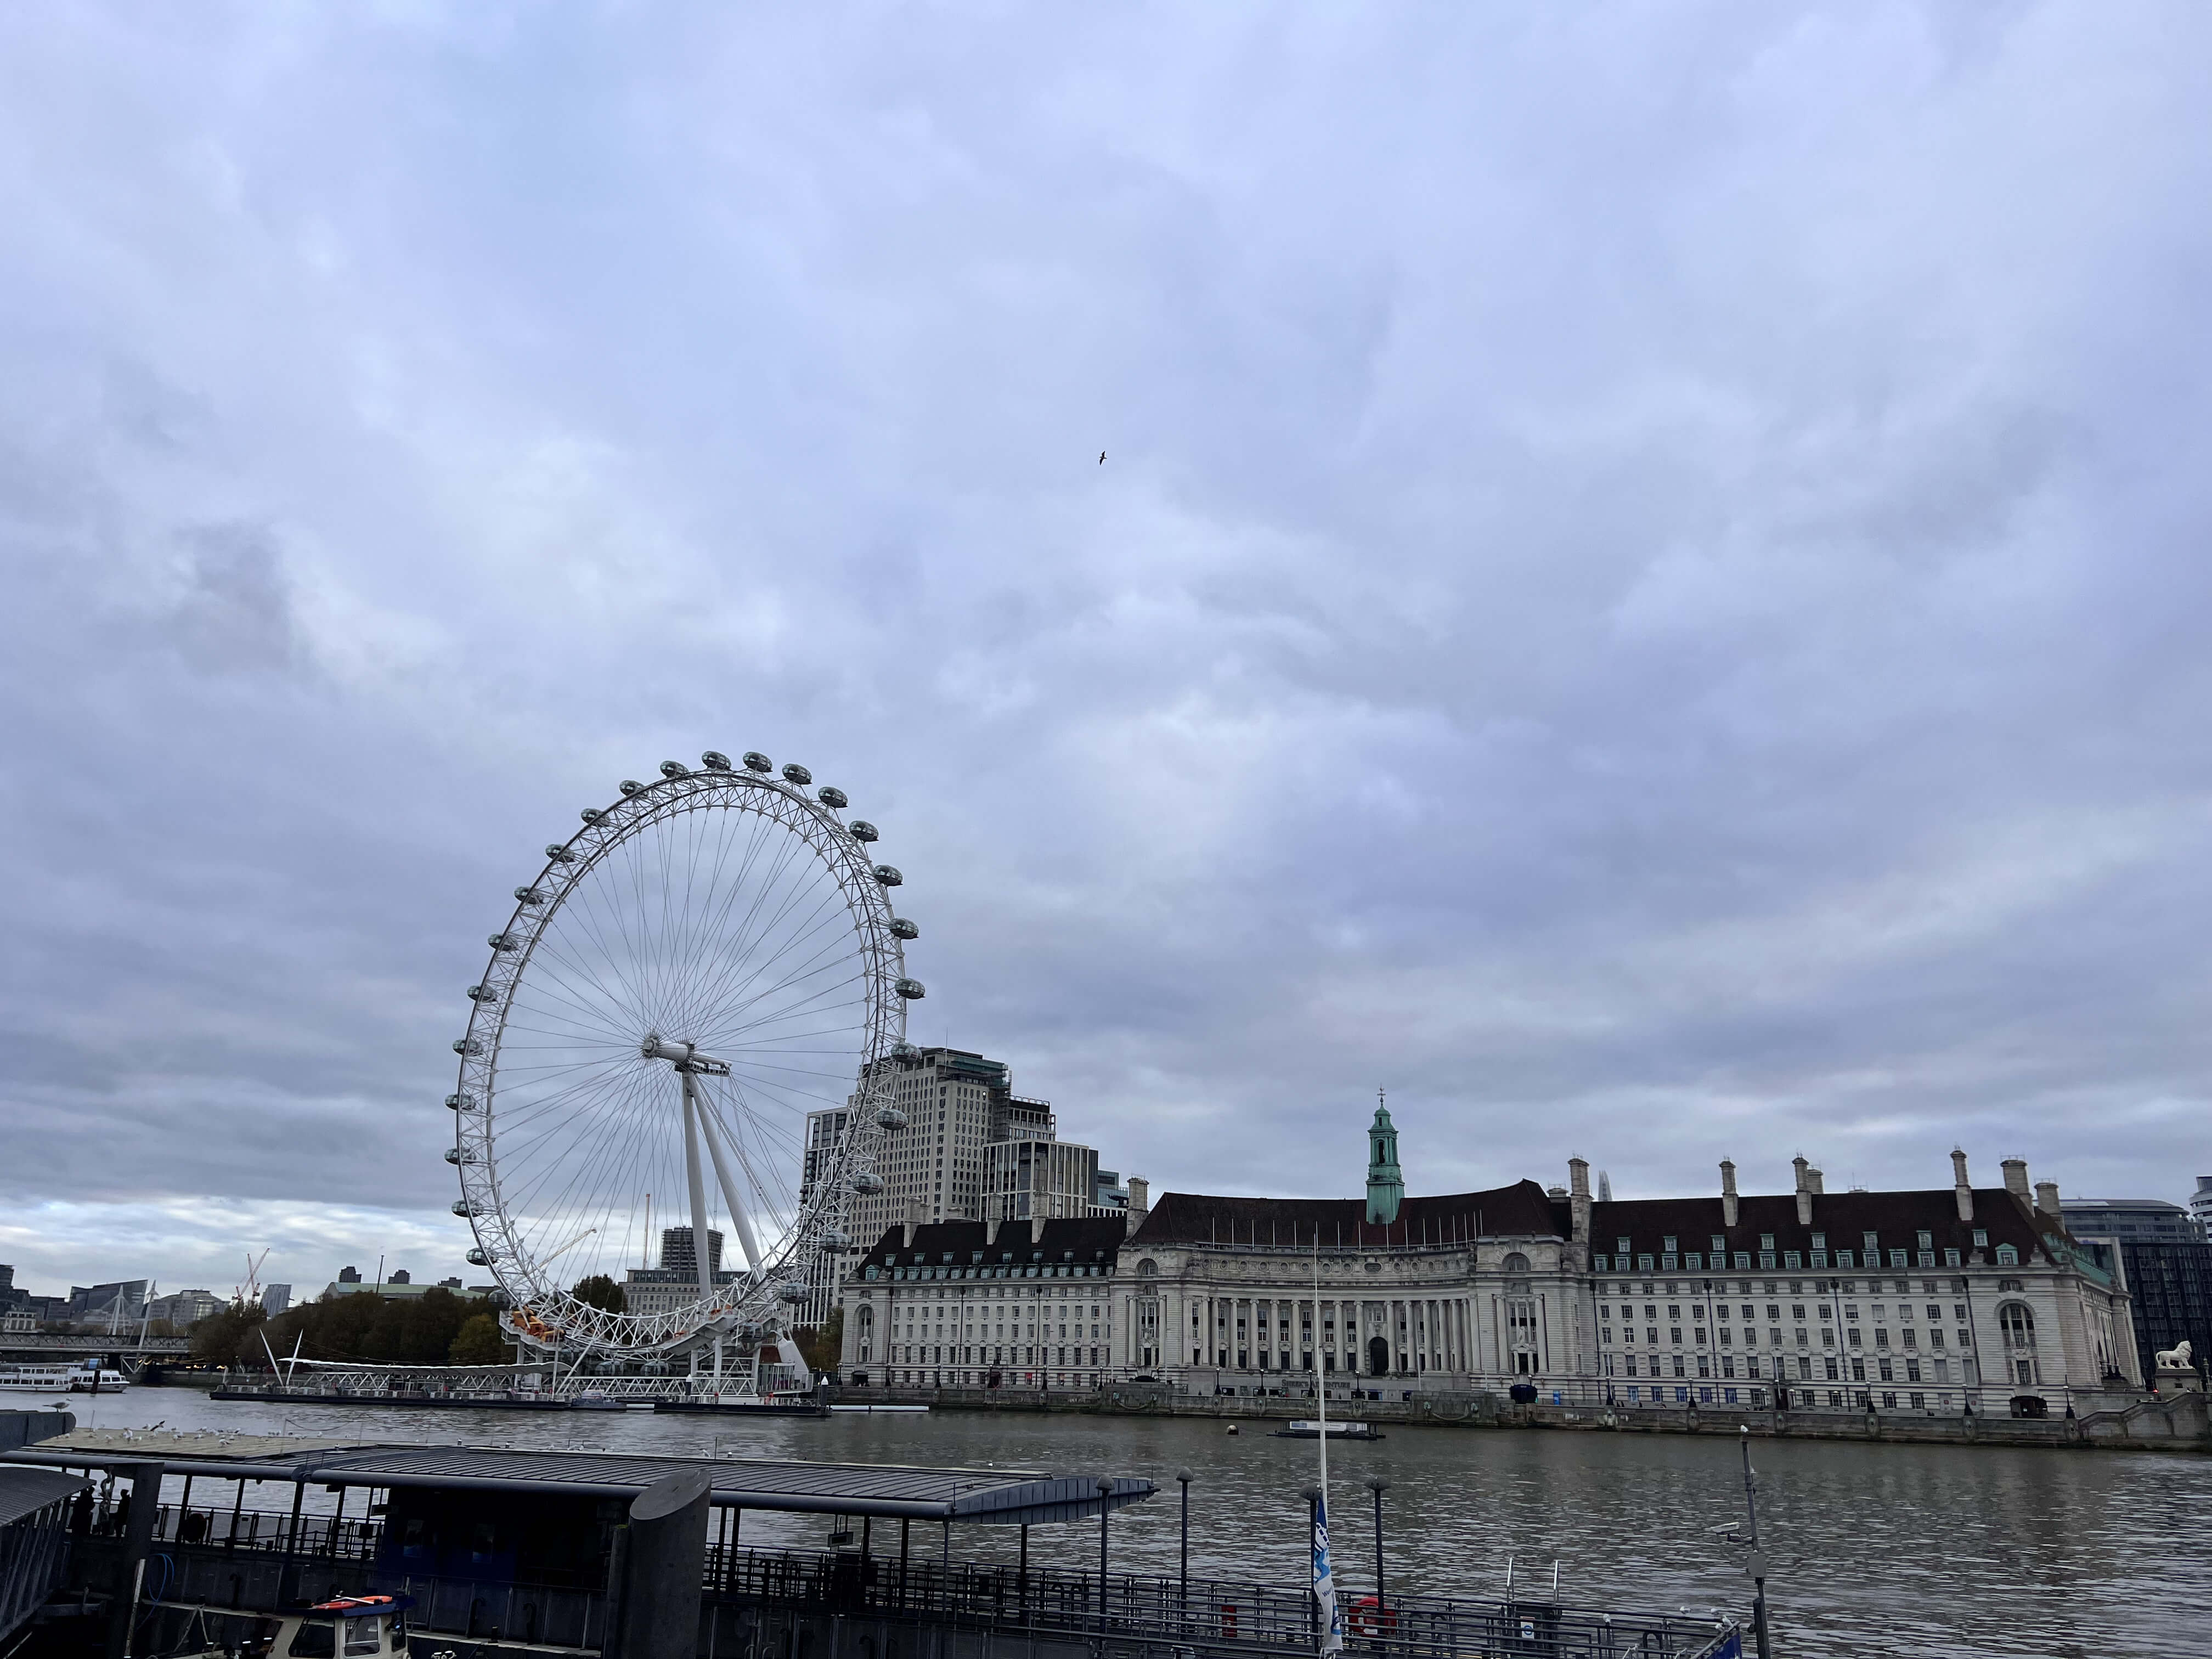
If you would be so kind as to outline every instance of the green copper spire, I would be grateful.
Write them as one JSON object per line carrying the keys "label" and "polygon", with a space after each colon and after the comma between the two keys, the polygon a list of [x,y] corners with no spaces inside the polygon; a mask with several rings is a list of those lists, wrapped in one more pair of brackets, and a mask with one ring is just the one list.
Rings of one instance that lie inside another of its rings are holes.
{"label": "green copper spire", "polygon": [[1370,1154],[1367,1179],[1366,1220],[1369,1224],[1388,1225],[1396,1220],[1404,1194],[1404,1184],[1397,1152],[1397,1133],[1383,1102],[1383,1092],[1378,1089],[1378,1106],[1369,1130]]}

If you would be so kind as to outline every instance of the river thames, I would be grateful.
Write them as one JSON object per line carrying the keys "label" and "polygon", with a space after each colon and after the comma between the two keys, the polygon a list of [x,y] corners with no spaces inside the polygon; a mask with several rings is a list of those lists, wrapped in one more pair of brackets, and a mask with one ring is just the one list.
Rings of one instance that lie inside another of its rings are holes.
{"label": "river thames", "polygon": [[[1778,1654],[1926,1656],[1972,1654],[2106,1659],[2193,1651],[2212,1590],[2212,1457],[2193,1455],[1755,1441]],[[1232,1437],[1220,1420],[952,1413],[780,1421],[621,1413],[547,1414],[258,1405],[214,1401],[195,1389],[139,1388],[121,1397],[70,1401],[82,1426],[233,1430],[426,1442],[1108,1473],[1152,1479],[1161,1494],[1113,1517],[1111,1553],[1117,1570],[1174,1574],[1178,1540],[1178,1468],[1191,1470],[1192,1575],[1298,1585],[1304,1576],[1302,1489],[1314,1479],[1315,1444],[1273,1438],[1255,1424]],[[1556,1561],[1562,1599],[1589,1607],[1747,1610],[1750,1589],[1725,1533],[1744,1518],[1739,1445],[1723,1437],[1395,1427],[1378,1443],[1331,1448],[1331,1503],[1340,1571],[1357,1595],[1373,1585],[1372,1474],[1384,1477],[1384,1572],[1392,1584],[1480,1598],[1502,1595],[1508,1567],[1548,1585]],[[1033,1559],[1095,1568],[1096,1524],[1034,1529]],[[747,1541],[819,1544],[827,1523],[800,1517],[747,1516]],[[1012,1559],[1012,1534],[981,1527],[955,1536],[956,1555]]]}

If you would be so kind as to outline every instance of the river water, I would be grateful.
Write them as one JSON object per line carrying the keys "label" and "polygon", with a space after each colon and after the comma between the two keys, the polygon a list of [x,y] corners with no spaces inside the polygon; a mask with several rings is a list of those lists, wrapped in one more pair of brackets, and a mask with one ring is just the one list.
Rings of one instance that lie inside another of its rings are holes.
{"label": "river water", "polygon": [[[2212,1458],[2194,1454],[1754,1442],[1776,1652],[1790,1656],[2047,1656],[2051,1659],[2132,1659],[2202,1651],[2212,1591]],[[81,1425],[228,1429],[398,1442],[431,1442],[1028,1469],[1149,1477],[1161,1494],[1113,1516],[1109,1547],[1116,1570],[1175,1573],[1178,1538],[1177,1469],[1191,1471],[1192,1575],[1298,1585],[1304,1579],[1303,1488],[1315,1478],[1314,1443],[1273,1439],[1256,1423],[1231,1437],[1220,1420],[941,1413],[788,1421],[628,1413],[469,1413],[215,1402],[194,1389],[138,1388],[118,1398],[72,1400]],[[1340,1571],[1358,1594],[1373,1584],[1372,1474],[1384,1477],[1384,1567],[1389,1583],[1480,1598],[1502,1595],[1508,1565],[1547,1586],[1556,1561],[1563,1600],[1592,1607],[1747,1610],[1750,1589],[1725,1532],[1744,1517],[1740,1449],[1728,1438],[1394,1426],[1379,1443],[1331,1447],[1331,1507]],[[1071,1566],[1096,1565],[1094,1522],[1032,1530],[1032,1559]],[[819,1545],[828,1525],[818,1518],[747,1516],[747,1541]],[[1012,1559],[1012,1529],[976,1528],[952,1540],[956,1559]]]}

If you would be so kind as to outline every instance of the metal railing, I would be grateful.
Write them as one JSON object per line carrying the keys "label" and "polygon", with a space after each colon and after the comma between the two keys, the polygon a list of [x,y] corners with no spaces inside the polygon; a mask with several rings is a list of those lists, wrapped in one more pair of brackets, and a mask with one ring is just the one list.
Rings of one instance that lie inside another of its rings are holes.
{"label": "metal railing", "polygon": [[[1109,1574],[1076,1571],[789,1550],[713,1547],[706,1567],[710,1595],[725,1601],[967,1625],[1023,1635],[1071,1635],[1191,1648],[1311,1651],[1316,1646],[1318,1607],[1312,1593],[1304,1589]],[[1455,1659],[1467,1655],[1544,1655],[1549,1659],[1618,1659],[1621,1655],[1683,1659],[1719,1651],[1735,1626],[1729,1621],[1595,1611],[1543,1601],[1478,1602],[1422,1594],[1391,1594],[1381,1599],[1347,1596],[1342,1603],[1349,1645],[1393,1659]]]}
{"label": "metal railing", "polygon": [[[1064,1568],[726,1545],[707,1540],[701,1586],[711,1610],[854,1616],[1220,1654],[1309,1653],[1316,1647],[1318,1607],[1306,1588],[1077,1571]],[[377,1571],[380,1523],[350,1519],[282,1513],[164,1507],[158,1518],[147,1579],[149,1599],[255,1613],[291,1601],[374,1587],[413,1594],[418,1628],[460,1637],[591,1650],[604,1639],[606,1599],[598,1585],[525,1582],[512,1584]],[[1735,1626],[1727,1620],[1574,1607],[1536,1598],[1490,1603],[1408,1591],[1376,1597],[1345,1593],[1341,1604],[1349,1647],[1378,1659],[1702,1659],[1727,1652]],[[83,1540],[94,1557],[121,1552],[110,1517]],[[187,1515],[211,1523],[201,1536],[180,1536]]]}

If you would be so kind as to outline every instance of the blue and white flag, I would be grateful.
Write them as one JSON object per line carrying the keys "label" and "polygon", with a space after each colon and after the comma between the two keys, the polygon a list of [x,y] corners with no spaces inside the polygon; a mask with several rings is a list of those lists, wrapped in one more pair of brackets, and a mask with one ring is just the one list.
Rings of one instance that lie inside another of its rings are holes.
{"label": "blue and white flag", "polygon": [[1344,1629],[1331,1567],[1325,1495],[1316,1499],[1312,1543],[1312,1570],[1313,1587],[1319,1609],[1322,1634],[1320,1650],[1322,1654],[1340,1653],[1344,1648]]}

